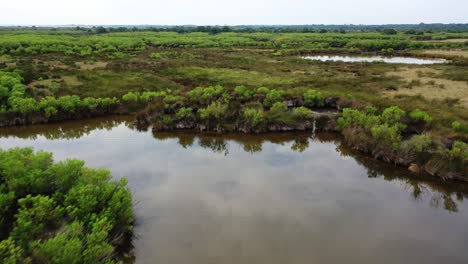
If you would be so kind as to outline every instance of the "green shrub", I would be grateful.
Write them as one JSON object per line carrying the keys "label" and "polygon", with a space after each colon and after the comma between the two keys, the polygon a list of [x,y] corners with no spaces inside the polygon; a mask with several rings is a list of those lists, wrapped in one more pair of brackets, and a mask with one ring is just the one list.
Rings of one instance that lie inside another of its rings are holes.
{"label": "green shrub", "polygon": [[139,97],[139,95],[135,93],[131,92],[128,92],[128,93],[122,96],[122,100],[125,102],[134,102],[138,101]]}
{"label": "green shrub", "polygon": [[261,87],[257,89],[256,94],[260,95],[264,95],[268,94],[270,90],[266,87]]}
{"label": "green shrub", "polygon": [[283,101],[284,92],[285,91],[273,89],[275,90],[270,90],[266,95],[264,102],[264,105],[268,107],[271,107],[274,103]]}
{"label": "green shrub", "polygon": [[176,116],[178,120],[189,120],[194,118],[193,109],[191,108],[182,107],[177,111]]}
{"label": "green shrub", "polygon": [[206,105],[212,102],[213,100],[218,99],[219,96],[223,94],[224,90],[225,89],[221,86],[211,86],[207,87],[198,87],[194,89],[187,93],[189,100],[195,103]]}
{"label": "green shrub", "polygon": [[159,53],[151,53],[149,56],[149,58],[154,59],[160,59],[161,58],[161,54]]}
{"label": "green shrub", "polygon": [[255,93],[256,92],[252,90],[247,88],[244,86],[238,86],[236,87],[235,87],[234,91],[238,96],[240,99],[247,100],[251,99],[254,95]]}
{"label": "green shrub", "polygon": [[227,105],[217,101],[215,101],[205,108],[199,109],[198,112],[201,119],[204,120],[220,121],[225,117],[227,110]]}
{"label": "green shrub", "polygon": [[308,90],[303,94],[305,105],[309,107],[321,107],[324,105],[324,101],[323,97],[321,93],[315,90]]}
{"label": "green shrub", "polygon": [[398,123],[404,118],[405,114],[406,114],[404,110],[401,109],[397,106],[391,106],[391,107],[384,109],[384,110],[381,116],[382,116],[383,121],[391,125],[397,124]]}
{"label": "green shrub", "polygon": [[299,107],[293,109],[293,116],[297,119],[303,121],[303,120],[307,120],[313,117],[314,116],[312,110],[309,109],[305,107]]}
{"label": "green shrub", "polygon": [[464,161],[468,161],[468,144],[464,142],[460,141],[455,141],[452,147],[449,151],[448,153],[450,157],[454,159],[457,158],[464,160]]}
{"label": "green shrub", "polygon": [[451,125],[452,129],[456,131],[457,132],[464,132],[462,133],[468,132],[468,127],[463,125],[463,124],[457,121],[455,121],[451,123]]}
{"label": "green shrub", "polygon": [[[116,248],[123,237],[130,235],[132,230],[133,216],[131,194],[127,187],[127,182],[125,178],[115,182],[109,182],[112,177],[109,171],[103,170],[95,170],[84,167],[84,162],[76,160],[69,160],[53,164],[52,154],[44,152],[35,152],[30,148],[18,148],[6,151],[0,150],[0,209],[1,216],[0,225],[0,230],[7,232],[0,243],[0,263],[110,263],[117,260]],[[5,218],[13,222],[4,222]]]}
{"label": "green shrub", "polygon": [[414,135],[408,140],[403,141],[402,144],[402,149],[418,153],[429,151],[433,143],[432,138],[426,135]]}
{"label": "green shrub", "polygon": [[246,121],[251,127],[256,127],[262,123],[264,122],[264,115],[263,110],[253,109],[246,109],[243,114]]}
{"label": "green shrub", "polygon": [[421,122],[430,123],[432,122],[432,118],[430,115],[423,111],[417,110],[413,110],[415,111],[410,112],[409,117],[410,115],[411,120],[415,122]]}
{"label": "green shrub", "polygon": [[390,125],[386,123],[383,124],[379,125],[378,125],[371,128],[371,133],[376,143],[381,146],[391,146],[393,150],[397,150],[399,148],[402,138],[399,126],[395,125]]}

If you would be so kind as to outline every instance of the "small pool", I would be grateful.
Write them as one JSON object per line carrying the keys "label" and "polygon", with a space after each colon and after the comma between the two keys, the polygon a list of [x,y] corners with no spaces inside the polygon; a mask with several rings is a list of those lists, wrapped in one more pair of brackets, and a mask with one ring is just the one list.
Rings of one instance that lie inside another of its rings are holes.
{"label": "small pool", "polygon": [[444,59],[426,59],[406,57],[394,57],[372,56],[334,56],[322,55],[320,56],[308,56],[304,57],[305,59],[322,61],[349,62],[380,62],[396,64],[415,64],[419,65],[438,64],[446,63],[448,61]]}

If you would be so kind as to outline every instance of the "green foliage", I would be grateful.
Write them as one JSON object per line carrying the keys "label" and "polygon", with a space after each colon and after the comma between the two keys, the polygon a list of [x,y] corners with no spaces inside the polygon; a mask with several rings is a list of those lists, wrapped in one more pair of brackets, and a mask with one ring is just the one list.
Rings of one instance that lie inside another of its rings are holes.
{"label": "green foliage", "polygon": [[429,151],[433,143],[432,138],[426,135],[413,135],[409,140],[403,141],[402,145],[402,149],[408,150],[411,151],[418,153]]}
{"label": "green foliage", "polygon": [[257,89],[256,93],[260,95],[264,95],[268,94],[270,90],[266,87],[261,87]]}
{"label": "green foliage", "polygon": [[245,100],[249,100],[254,96],[255,92],[254,90],[249,89],[244,86],[238,86],[234,88],[234,91],[240,99]]}
{"label": "green foliage", "polygon": [[192,102],[203,105],[207,105],[213,101],[219,98],[219,96],[223,94],[224,90],[225,89],[221,86],[211,86],[207,87],[198,87],[194,89],[187,93],[189,100]]}
{"label": "green foliage", "polygon": [[308,90],[304,93],[303,97],[304,96],[305,105],[309,107],[321,107],[324,105],[324,101],[323,97],[321,93],[315,90]]}
{"label": "green foliage", "polygon": [[178,96],[169,94],[164,97],[163,101],[166,109],[173,109],[178,107],[178,106],[182,104],[183,100],[184,99],[180,96]]}
{"label": "green foliage", "polygon": [[449,151],[448,153],[451,158],[456,159],[460,159],[464,161],[468,161],[468,144],[464,142],[460,141],[455,141],[452,147]]}
{"label": "green foliage", "polygon": [[389,149],[395,151],[399,149],[402,139],[401,130],[406,127],[402,122],[406,112],[395,106],[384,109],[381,115],[378,114],[377,109],[373,107],[369,107],[364,111],[353,109],[344,109],[341,117],[338,118],[337,123],[337,129],[343,131],[346,129],[351,127],[360,128],[372,136],[375,145],[382,147],[380,148]]}
{"label": "green foliage", "polygon": [[312,110],[309,109],[305,107],[299,107],[293,109],[293,116],[297,119],[303,121],[310,119],[314,116]]}
{"label": "green foliage", "polygon": [[125,102],[134,102],[138,101],[139,97],[138,94],[137,94],[133,92],[130,92],[122,96],[122,100]]}
{"label": "green foliage", "polygon": [[265,106],[270,107],[274,104],[274,103],[283,101],[284,100],[283,95],[284,97],[284,91],[280,90],[272,89],[274,90],[270,90],[266,95],[264,102],[263,102]]}
{"label": "green foliage", "polygon": [[431,123],[432,121],[432,117],[427,113],[423,111],[417,110],[411,111],[409,115],[412,120],[416,122],[420,122]]}
{"label": "green foliage", "polygon": [[396,150],[399,148],[402,138],[401,134],[400,133],[400,128],[396,125],[390,125],[386,123],[372,127],[371,129],[371,133],[375,141],[379,143],[381,145],[387,145],[392,146],[393,149]]}
{"label": "green foliage", "polygon": [[455,121],[451,123],[451,125],[452,129],[456,131],[457,132],[461,132],[463,133],[468,132],[468,126],[465,126],[461,123],[457,121]]}
{"label": "green foliage", "polygon": [[246,121],[252,128],[256,127],[265,121],[264,116],[263,110],[255,109],[246,109],[243,114]]}
{"label": "green foliage", "polygon": [[[0,263],[109,263],[115,260],[115,247],[123,236],[129,235],[132,230],[133,215],[131,194],[127,188],[127,182],[125,178],[115,182],[110,182],[111,176],[107,170],[95,170],[84,167],[84,162],[76,160],[69,160],[58,163],[53,163],[51,154],[44,152],[34,152],[30,147],[5,151],[0,150],[0,212],[2,216],[0,223],[1,230],[12,230],[4,236],[0,237]],[[4,222],[4,218],[13,222]]]}
{"label": "green foliage", "polygon": [[210,104],[210,105],[205,108],[199,109],[198,112],[201,119],[204,120],[220,121],[225,117],[227,110],[228,106],[220,102],[217,101]]}
{"label": "green foliage", "polygon": [[26,263],[30,263],[30,260],[26,259],[23,258],[23,251],[21,247],[17,246],[12,238],[10,238],[0,241],[0,262],[4,264],[13,264]]}
{"label": "green foliage", "polygon": [[162,57],[161,54],[162,53],[151,53],[149,56],[149,58],[154,59],[160,59]]}
{"label": "green foliage", "polygon": [[182,107],[177,111],[176,116],[178,120],[189,120],[194,118],[193,109],[191,108]]}
{"label": "green foliage", "polygon": [[381,117],[382,116],[383,121],[391,125],[399,123],[405,115],[406,114],[404,110],[401,109],[397,106],[392,106],[383,110]]}

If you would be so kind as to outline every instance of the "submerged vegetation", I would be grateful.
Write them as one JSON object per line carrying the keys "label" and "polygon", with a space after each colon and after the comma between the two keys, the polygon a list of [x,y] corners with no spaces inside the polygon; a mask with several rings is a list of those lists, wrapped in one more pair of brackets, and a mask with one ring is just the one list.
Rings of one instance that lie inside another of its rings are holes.
{"label": "submerged vegetation", "polygon": [[125,177],[112,183],[110,172],[106,170],[96,170],[84,167],[84,162],[77,160],[68,160],[54,164],[52,154],[40,151],[35,153],[31,148],[5,150],[0,150],[0,262],[8,264],[19,263],[113,263],[120,260],[116,248],[123,246],[132,234],[133,213],[131,196]]}

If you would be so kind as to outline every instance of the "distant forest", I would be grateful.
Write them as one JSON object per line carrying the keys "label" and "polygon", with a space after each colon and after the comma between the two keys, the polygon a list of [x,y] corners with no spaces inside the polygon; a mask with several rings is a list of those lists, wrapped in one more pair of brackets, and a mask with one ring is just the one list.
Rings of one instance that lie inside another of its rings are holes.
{"label": "distant forest", "polygon": [[293,32],[302,33],[309,33],[314,32],[318,33],[335,32],[339,32],[343,33],[350,32],[357,32],[380,31],[390,34],[398,32],[404,32],[410,34],[415,34],[425,32],[464,32],[468,31],[468,24],[449,24],[435,23],[429,24],[421,23],[419,24],[397,24],[375,25],[261,25],[211,26],[206,26],[184,25],[180,26],[162,25],[72,25],[50,26],[1,26],[0,30],[58,30],[71,29],[99,33],[139,31],[168,32],[188,33],[195,32],[205,32],[215,34],[225,32],[240,32],[244,33],[253,32],[268,32],[289,33]]}

